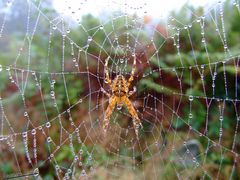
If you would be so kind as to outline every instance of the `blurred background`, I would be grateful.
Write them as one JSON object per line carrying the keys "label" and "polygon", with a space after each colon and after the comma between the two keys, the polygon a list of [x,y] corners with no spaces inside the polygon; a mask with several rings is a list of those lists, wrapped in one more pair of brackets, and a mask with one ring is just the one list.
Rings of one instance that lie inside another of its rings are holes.
{"label": "blurred background", "polygon": [[[240,145],[239,123],[240,117],[239,53],[240,43],[240,4],[239,0],[215,1],[160,1],[96,1],[86,0],[82,1],[14,0],[0,1],[0,178],[31,179],[82,179],[86,178],[101,179],[240,179],[239,151]],[[111,93],[109,85],[104,82],[104,60],[110,55],[108,66],[111,80],[121,72],[127,79],[132,69],[133,55],[136,55],[137,62],[135,75],[130,90],[136,87],[137,93],[130,98],[143,124],[138,141],[132,125],[132,119],[126,108],[115,108],[110,119],[110,126],[106,137],[103,136],[102,122],[109,98],[101,92],[101,88]]]}

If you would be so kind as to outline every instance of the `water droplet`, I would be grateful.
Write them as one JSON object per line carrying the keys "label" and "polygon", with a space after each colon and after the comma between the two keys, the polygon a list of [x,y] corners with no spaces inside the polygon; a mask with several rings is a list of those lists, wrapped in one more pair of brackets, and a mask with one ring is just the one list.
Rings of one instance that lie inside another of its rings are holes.
{"label": "water droplet", "polygon": [[225,120],[224,119],[222,115],[219,117],[220,122],[221,121]]}
{"label": "water droplet", "polygon": [[79,159],[77,155],[75,155],[74,160],[77,161]]}
{"label": "water droplet", "polygon": [[51,91],[50,94],[53,98],[55,94],[55,92],[53,91]]}
{"label": "water droplet", "polygon": [[92,156],[90,155],[88,159],[90,161],[92,161]]}
{"label": "water droplet", "polygon": [[69,169],[66,171],[70,174],[72,171],[73,170]]}
{"label": "water droplet", "polygon": [[26,112],[24,112],[24,116],[27,117],[28,115],[28,113]]}
{"label": "water droplet", "polygon": [[2,70],[2,65],[0,65],[0,73]]}
{"label": "water droplet", "polygon": [[121,110],[122,109],[122,105],[117,105],[117,110]]}
{"label": "water droplet", "polygon": [[52,141],[51,137],[48,137],[47,139],[47,143],[48,141],[49,143]]}
{"label": "water droplet", "polygon": [[55,25],[53,25],[52,29],[55,30],[57,29],[57,26]]}
{"label": "water droplet", "polygon": [[66,32],[68,35],[70,33],[70,29],[67,29]]}
{"label": "water droplet", "polygon": [[189,118],[190,120],[193,116],[192,113],[189,113]]}
{"label": "water droplet", "polygon": [[99,29],[102,30],[103,28],[103,26],[100,26]]}
{"label": "water droplet", "polygon": [[86,172],[87,171],[83,170],[82,169],[81,176],[86,176]]}
{"label": "water droplet", "polygon": [[82,99],[79,99],[79,103],[82,103]]}
{"label": "water droplet", "polygon": [[36,129],[34,129],[31,131],[32,135],[35,135],[36,133]]}
{"label": "water droplet", "polygon": [[22,135],[23,137],[27,137],[27,132],[23,132]]}
{"label": "water droplet", "polygon": [[91,36],[90,37],[89,35],[88,40],[89,43],[93,40]]}
{"label": "water droplet", "polygon": [[39,176],[39,169],[37,168],[35,169],[34,169],[33,173],[35,177]]}
{"label": "water droplet", "polygon": [[47,122],[46,125],[47,128],[50,128],[51,127],[51,123],[49,122]]}
{"label": "water droplet", "polygon": [[193,101],[193,96],[191,94],[189,97],[189,101]]}
{"label": "water droplet", "polygon": [[107,85],[108,83],[108,82],[105,78],[104,81]]}

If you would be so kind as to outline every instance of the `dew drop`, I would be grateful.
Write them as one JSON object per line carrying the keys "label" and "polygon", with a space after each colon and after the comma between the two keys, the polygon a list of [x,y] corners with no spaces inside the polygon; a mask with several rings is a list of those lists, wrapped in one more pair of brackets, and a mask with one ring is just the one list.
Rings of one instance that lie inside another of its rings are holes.
{"label": "dew drop", "polygon": [[108,84],[108,82],[105,78],[104,82],[107,84]]}
{"label": "dew drop", "polygon": [[124,59],[122,57],[120,60],[120,63],[123,63],[124,61]]}
{"label": "dew drop", "polygon": [[22,135],[23,137],[27,137],[27,132],[23,132]]}
{"label": "dew drop", "polygon": [[52,141],[51,137],[48,137],[47,139],[47,143],[48,141],[49,143]]}
{"label": "dew drop", "polygon": [[75,162],[79,159],[77,155],[76,154],[74,158]]}
{"label": "dew drop", "polygon": [[35,135],[36,134],[36,130],[34,129],[31,131],[32,135]]}
{"label": "dew drop", "polygon": [[53,97],[54,97],[55,93],[54,91],[51,91],[50,95]]}
{"label": "dew drop", "polygon": [[219,117],[220,122],[221,121],[225,120],[224,119],[222,115]]}
{"label": "dew drop", "polygon": [[2,70],[2,65],[0,65],[0,73]]}
{"label": "dew drop", "polygon": [[89,43],[93,40],[91,36],[90,37],[89,35],[88,40]]}
{"label": "dew drop", "polygon": [[117,105],[117,110],[121,110],[122,109],[122,105]]}
{"label": "dew drop", "polygon": [[189,113],[189,118],[190,120],[193,116],[192,113]]}
{"label": "dew drop", "polygon": [[191,94],[189,97],[189,101],[193,101],[193,96]]}
{"label": "dew drop", "polygon": [[50,128],[51,127],[51,123],[49,122],[47,122],[46,125],[47,128]]}
{"label": "dew drop", "polygon": [[81,148],[79,152],[81,154],[83,154],[83,150]]}
{"label": "dew drop", "polygon": [[26,112],[24,112],[24,116],[27,117],[28,115],[28,113]]}
{"label": "dew drop", "polygon": [[81,176],[86,176],[86,172],[87,171],[83,170],[82,169]]}
{"label": "dew drop", "polygon": [[39,176],[39,169],[37,168],[35,169],[34,169],[33,173],[35,177]]}
{"label": "dew drop", "polygon": [[52,29],[55,30],[57,29],[57,26],[55,25],[53,25]]}

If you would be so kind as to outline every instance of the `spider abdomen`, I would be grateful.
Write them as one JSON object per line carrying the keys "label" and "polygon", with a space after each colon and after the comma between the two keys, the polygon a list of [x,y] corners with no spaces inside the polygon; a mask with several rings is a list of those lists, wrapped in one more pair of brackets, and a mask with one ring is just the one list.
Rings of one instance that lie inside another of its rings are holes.
{"label": "spider abdomen", "polygon": [[112,90],[113,94],[119,97],[125,96],[128,92],[127,82],[123,76],[122,75],[118,75],[114,80],[113,82],[113,86]]}

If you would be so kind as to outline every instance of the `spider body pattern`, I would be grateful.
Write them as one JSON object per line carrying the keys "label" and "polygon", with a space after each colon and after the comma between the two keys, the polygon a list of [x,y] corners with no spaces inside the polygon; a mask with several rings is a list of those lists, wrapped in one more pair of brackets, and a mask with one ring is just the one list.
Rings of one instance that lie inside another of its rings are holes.
{"label": "spider body pattern", "polygon": [[132,95],[136,92],[136,88],[133,88],[133,91],[129,91],[129,88],[134,78],[133,78],[135,70],[136,62],[136,56],[134,55],[133,67],[132,69],[130,78],[128,80],[122,75],[117,75],[113,81],[109,78],[108,63],[110,57],[107,58],[105,62],[104,70],[105,78],[105,83],[109,84],[109,85],[111,89],[111,95],[102,88],[103,93],[107,95],[109,98],[109,104],[106,110],[104,115],[103,126],[104,134],[107,130],[109,125],[110,117],[116,105],[121,108],[123,106],[125,106],[131,115],[133,119],[133,124],[137,138],[138,138],[138,131],[141,126],[142,128],[142,126],[141,122],[133,105],[129,98]]}

